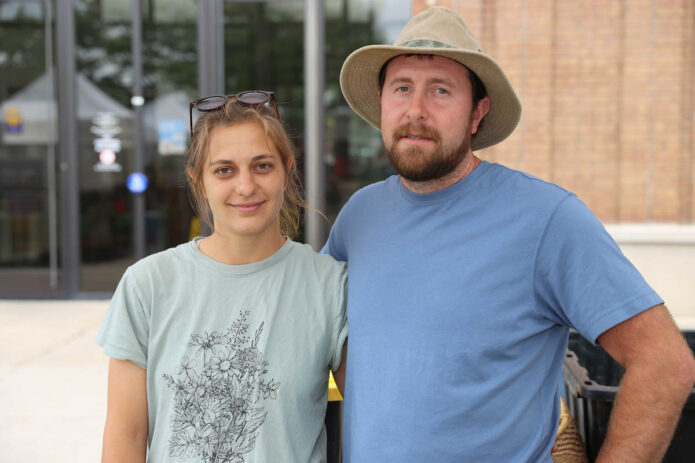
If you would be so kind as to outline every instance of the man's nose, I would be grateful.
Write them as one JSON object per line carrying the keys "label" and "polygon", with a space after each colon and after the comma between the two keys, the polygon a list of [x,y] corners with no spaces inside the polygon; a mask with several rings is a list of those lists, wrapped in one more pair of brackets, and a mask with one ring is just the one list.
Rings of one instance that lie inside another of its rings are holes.
{"label": "man's nose", "polygon": [[409,120],[424,120],[427,116],[426,97],[425,92],[421,91],[414,91],[411,97],[409,102],[409,106],[406,114]]}

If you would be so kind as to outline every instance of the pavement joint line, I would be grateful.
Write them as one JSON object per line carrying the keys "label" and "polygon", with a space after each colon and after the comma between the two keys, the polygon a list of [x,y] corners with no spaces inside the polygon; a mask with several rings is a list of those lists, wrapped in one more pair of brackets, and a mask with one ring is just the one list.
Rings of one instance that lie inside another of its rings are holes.
{"label": "pavement joint line", "polygon": [[72,334],[68,337],[64,338],[33,355],[10,364],[8,369],[5,373],[4,378],[0,379],[0,385],[8,379],[15,373],[23,368],[36,361],[49,355],[54,353],[60,349],[67,346],[86,334],[89,330],[89,327],[85,327]]}

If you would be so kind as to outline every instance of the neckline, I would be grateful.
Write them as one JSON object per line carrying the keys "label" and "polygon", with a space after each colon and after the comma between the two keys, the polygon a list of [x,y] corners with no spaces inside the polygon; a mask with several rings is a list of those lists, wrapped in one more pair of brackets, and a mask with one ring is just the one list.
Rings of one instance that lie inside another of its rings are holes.
{"label": "neckline", "polygon": [[415,193],[405,187],[402,182],[400,176],[394,176],[396,185],[402,197],[409,202],[416,204],[434,204],[441,203],[462,195],[474,188],[475,183],[490,169],[491,164],[485,160],[481,160],[480,164],[476,168],[463,178],[449,187],[429,193]]}
{"label": "neckline", "polygon": [[242,276],[251,274],[268,268],[274,265],[283,259],[293,248],[297,244],[287,237],[284,244],[274,253],[265,259],[252,263],[240,265],[235,265],[225,264],[217,261],[203,253],[199,248],[199,242],[204,237],[197,237],[185,244],[185,249],[194,260],[199,263],[216,272],[220,272],[229,276]]}

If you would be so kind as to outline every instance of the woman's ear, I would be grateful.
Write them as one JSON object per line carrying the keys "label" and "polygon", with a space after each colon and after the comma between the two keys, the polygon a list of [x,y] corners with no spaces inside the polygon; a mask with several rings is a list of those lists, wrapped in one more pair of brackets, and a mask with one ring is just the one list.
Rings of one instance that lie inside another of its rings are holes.
{"label": "woman's ear", "polygon": [[294,159],[288,159],[287,162],[285,180],[285,186],[284,184],[285,189],[287,188],[290,181],[290,179],[292,168],[294,163]]}
{"label": "woman's ear", "polygon": [[205,191],[204,185],[200,180],[200,179],[195,176],[193,172],[190,168],[186,168],[186,172],[192,184],[196,186],[200,189],[200,191],[204,198],[208,199],[207,198]]}

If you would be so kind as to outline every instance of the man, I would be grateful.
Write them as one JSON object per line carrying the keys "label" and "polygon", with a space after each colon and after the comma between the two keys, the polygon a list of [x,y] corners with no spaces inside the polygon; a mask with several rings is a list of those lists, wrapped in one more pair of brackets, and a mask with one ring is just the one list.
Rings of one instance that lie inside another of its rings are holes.
{"label": "man", "polygon": [[347,463],[380,462],[550,462],[560,411],[561,371],[569,326],[603,347],[627,369],[598,462],[658,462],[666,450],[684,402],[695,379],[695,363],[689,349],[660,299],[623,255],[597,219],[572,193],[526,174],[480,160],[472,152],[500,142],[515,129],[522,107],[503,70],[481,50],[477,40],[454,11],[434,7],[412,18],[392,46],[366,46],[354,52],[342,65],[341,87],[348,103],[364,119],[381,130],[387,155],[398,175],[360,190],[346,204],[335,223],[324,251],[349,264],[348,316],[350,332],[344,419],[344,459]]}

